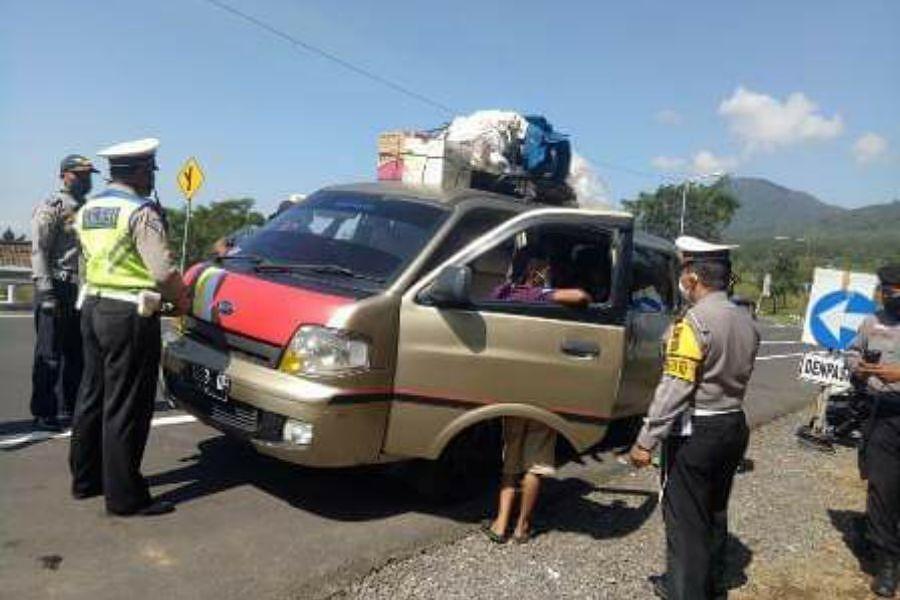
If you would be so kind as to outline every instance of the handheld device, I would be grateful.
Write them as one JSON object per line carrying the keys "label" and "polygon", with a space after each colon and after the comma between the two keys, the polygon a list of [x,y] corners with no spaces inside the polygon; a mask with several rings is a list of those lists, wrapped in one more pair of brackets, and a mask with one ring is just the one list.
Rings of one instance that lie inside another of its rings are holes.
{"label": "handheld device", "polygon": [[863,352],[863,360],[868,363],[879,363],[881,358],[882,354],[881,350],[868,349]]}

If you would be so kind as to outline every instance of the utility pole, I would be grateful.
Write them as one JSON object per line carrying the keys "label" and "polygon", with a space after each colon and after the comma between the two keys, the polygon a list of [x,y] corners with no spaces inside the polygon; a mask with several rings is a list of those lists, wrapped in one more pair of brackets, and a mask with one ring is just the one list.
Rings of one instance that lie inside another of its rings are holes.
{"label": "utility pole", "polygon": [[686,206],[687,192],[689,185],[690,187],[691,180],[689,179],[683,183],[682,188],[682,199],[680,219],[680,224],[679,235],[684,235],[685,221]]}
{"label": "utility pole", "polygon": [[708,179],[714,179],[718,180],[728,174],[724,172],[715,172],[711,173],[694,175],[696,176],[686,178],[682,186],[682,198],[680,220],[679,235],[684,235],[685,226],[686,204],[689,188],[692,183]]}

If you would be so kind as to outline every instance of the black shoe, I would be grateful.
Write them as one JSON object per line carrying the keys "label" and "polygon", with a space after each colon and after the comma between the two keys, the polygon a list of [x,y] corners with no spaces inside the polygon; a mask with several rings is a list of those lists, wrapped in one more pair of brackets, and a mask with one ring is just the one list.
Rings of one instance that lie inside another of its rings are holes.
{"label": "black shoe", "polygon": [[90,488],[92,489],[84,490],[72,491],[72,497],[77,500],[82,500],[103,495],[103,490],[99,488]]}
{"label": "black shoe", "polygon": [[107,510],[110,515],[125,517],[136,516],[156,516],[174,512],[175,506],[171,502],[164,500],[152,500],[142,507],[132,511],[124,512],[123,513]]}
{"label": "black shoe", "polygon": [[32,424],[32,428],[34,431],[38,431],[54,433],[59,433],[63,431],[63,428],[59,421],[54,417],[34,417]]}
{"label": "black shoe", "polygon": [[173,503],[165,500],[156,500],[147,506],[139,510],[136,514],[140,516],[156,516],[171,513],[175,511],[175,507]]}
{"label": "black shoe", "polygon": [[888,559],[882,560],[879,568],[873,580],[871,587],[872,592],[878,596],[888,598],[894,598],[898,585],[898,561]]}
{"label": "black shoe", "polygon": [[652,587],[653,592],[655,596],[664,600],[668,600],[668,590],[665,575],[653,575],[647,578]]}

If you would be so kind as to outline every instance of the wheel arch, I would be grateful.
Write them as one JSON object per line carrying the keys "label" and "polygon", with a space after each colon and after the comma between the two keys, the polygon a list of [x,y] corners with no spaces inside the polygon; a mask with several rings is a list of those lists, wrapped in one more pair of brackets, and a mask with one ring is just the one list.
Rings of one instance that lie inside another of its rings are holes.
{"label": "wheel arch", "polygon": [[505,417],[517,417],[539,422],[556,432],[574,448],[577,449],[584,445],[578,442],[566,420],[551,411],[530,405],[509,403],[511,404],[496,404],[467,411],[449,423],[435,438],[429,447],[426,458],[433,460],[439,458],[441,454],[456,437],[472,427],[488,421]]}

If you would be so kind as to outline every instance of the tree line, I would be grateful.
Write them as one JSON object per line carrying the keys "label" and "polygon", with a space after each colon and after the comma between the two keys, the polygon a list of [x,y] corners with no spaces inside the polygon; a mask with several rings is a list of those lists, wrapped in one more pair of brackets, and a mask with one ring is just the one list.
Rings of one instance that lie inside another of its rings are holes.
{"label": "tree line", "polygon": [[[642,192],[635,200],[623,200],[622,205],[634,215],[636,228],[672,241],[681,234],[682,207],[684,210],[684,234],[711,241],[723,241],[725,232],[740,204],[739,200],[727,191],[721,180],[711,185],[662,185],[652,192]],[[773,311],[777,311],[780,297],[781,305],[786,304],[789,296],[803,291],[803,283],[811,280],[812,269],[807,265],[801,265],[794,248],[772,244],[770,239],[768,244],[746,246],[742,244],[734,253],[734,272],[738,280],[744,284],[740,288],[757,296],[762,287],[765,274],[770,274]]]}
{"label": "tree line", "polygon": [[[208,205],[192,206],[190,223],[188,231],[188,240],[185,265],[191,265],[212,255],[214,245],[218,240],[244,229],[262,225],[267,220],[263,214],[253,209],[255,202],[253,198],[238,198],[213,202]],[[171,248],[175,256],[180,258],[183,244],[186,213],[184,208],[167,208],[166,213],[169,229],[169,236]]]}

